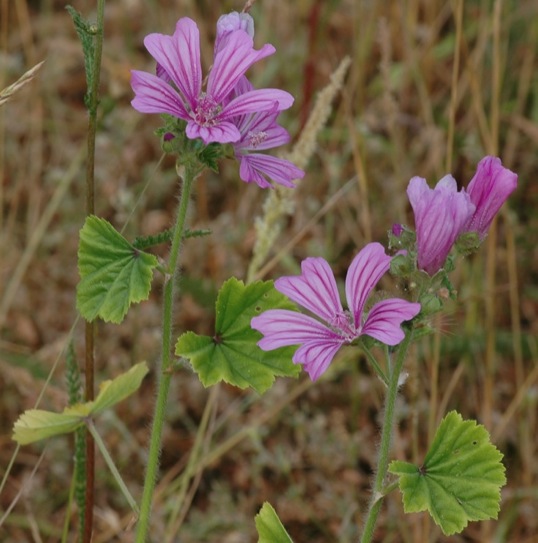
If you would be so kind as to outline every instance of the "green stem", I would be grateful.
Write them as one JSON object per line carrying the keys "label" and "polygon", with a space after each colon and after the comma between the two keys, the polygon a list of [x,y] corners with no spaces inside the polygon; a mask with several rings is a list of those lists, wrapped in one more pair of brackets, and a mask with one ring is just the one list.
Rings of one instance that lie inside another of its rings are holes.
{"label": "green stem", "polygon": [[389,456],[393,433],[395,413],[395,404],[398,391],[399,379],[408,348],[413,336],[413,329],[406,336],[400,346],[396,362],[390,373],[388,390],[385,399],[385,409],[381,440],[378,456],[377,469],[372,493],[373,493],[366,519],[365,524],[360,543],[370,543],[373,537],[376,523],[384,495],[384,482],[387,472],[389,460]]}
{"label": "green stem", "polygon": [[86,425],[93,438],[105,460],[114,478],[127,501],[134,512],[138,515],[138,507],[133,497],[124,482],[111,457],[104,443],[96,429],[92,419],[87,419]]}
{"label": "green stem", "polygon": [[183,177],[183,183],[168,265],[168,277],[164,289],[162,343],[162,360],[159,375],[158,389],[149,448],[148,459],[140,511],[140,515],[135,539],[136,543],[145,543],[148,533],[153,494],[158,472],[162,433],[168,396],[172,374],[168,371],[171,364],[173,302],[175,286],[178,272],[178,262],[188,206],[193,182],[198,171],[193,167],[186,166]]}
{"label": "green stem", "polygon": [[[88,107],[89,119],[88,124],[86,178],[86,215],[92,215],[95,211],[95,181],[94,176],[96,135],[97,129],[97,113],[99,101],[99,91],[102,51],[104,35],[104,18],[105,0],[97,0],[97,33],[95,39],[92,80],[88,81],[89,87],[88,91],[89,101]],[[93,525],[94,492],[95,482],[95,451],[94,442],[88,432],[86,438],[85,466],[86,476],[85,501],[83,535],[83,543],[90,543],[92,538]],[[95,322],[85,322],[85,400],[91,402],[94,398],[94,378],[95,328]]]}
{"label": "green stem", "polygon": [[384,371],[379,365],[377,361],[369,349],[363,346],[363,351],[366,355],[372,366],[385,385],[388,387],[389,381]]}

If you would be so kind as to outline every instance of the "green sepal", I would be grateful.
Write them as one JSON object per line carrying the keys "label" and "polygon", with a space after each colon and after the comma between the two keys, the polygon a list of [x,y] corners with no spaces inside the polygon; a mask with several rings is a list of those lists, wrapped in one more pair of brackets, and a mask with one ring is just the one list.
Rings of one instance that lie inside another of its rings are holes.
{"label": "green sepal", "polygon": [[294,543],[285,529],[273,507],[267,502],[265,502],[255,518],[255,523],[259,538],[257,543]]}
{"label": "green sepal", "polygon": [[477,232],[465,232],[459,236],[455,244],[455,248],[457,253],[462,256],[467,256],[474,253],[478,250],[481,243],[479,236]]}
{"label": "green sepal", "polygon": [[160,138],[163,151],[167,153],[177,155],[180,166],[185,166],[187,162],[192,166],[196,162],[201,171],[205,166],[209,168],[213,171],[218,173],[218,163],[220,159],[225,158],[233,157],[233,148],[230,144],[211,143],[206,145],[200,138],[191,139],[186,136],[186,130],[187,124],[184,120],[178,119],[170,115],[165,114],[161,116],[165,124],[154,132]]}
{"label": "green sepal", "polygon": [[78,255],[78,266],[81,279],[77,287],[77,308],[83,317],[90,322],[99,317],[108,322],[121,323],[130,305],[148,299],[154,269],[158,264],[157,258],[136,248],[117,232],[109,222],[95,216],[88,216],[81,231]]}
{"label": "green sepal", "polygon": [[200,150],[198,154],[198,158],[201,163],[209,168],[216,173],[218,173],[218,164],[219,160],[223,157],[223,145],[218,143],[211,143]]}
{"label": "green sepal", "polygon": [[148,368],[145,362],[141,362],[112,380],[108,380],[101,383],[99,392],[95,400],[66,407],[61,414],[44,410],[32,409],[25,411],[14,424],[13,433],[13,439],[21,445],[32,443],[49,437],[73,432],[85,424],[85,420],[89,417],[96,415],[118,403],[133,393],[139,388],[143,378],[148,373]]}
{"label": "green sepal", "polygon": [[409,513],[427,510],[446,536],[461,532],[467,525],[469,521],[496,519],[500,508],[500,489],[506,482],[505,469],[501,461],[503,455],[489,442],[489,435],[486,429],[472,420],[464,421],[457,412],[452,411],[444,418],[439,427],[422,466],[418,467],[404,461],[392,461],[389,467],[389,472],[399,476],[399,487],[403,496],[404,512]]}
{"label": "green sepal", "polygon": [[274,289],[272,281],[254,283],[247,286],[236,278],[230,278],[221,288],[217,298],[215,332],[212,337],[198,335],[192,332],[182,333],[176,344],[176,355],[188,358],[205,388],[222,381],[243,389],[250,386],[261,394],[273,385],[275,376],[297,377],[301,367],[293,364],[292,359],[296,346],[282,348],[271,351],[263,351],[256,345],[263,335],[249,326],[251,319],[267,309],[285,309],[294,310],[295,306],[284,296]]}

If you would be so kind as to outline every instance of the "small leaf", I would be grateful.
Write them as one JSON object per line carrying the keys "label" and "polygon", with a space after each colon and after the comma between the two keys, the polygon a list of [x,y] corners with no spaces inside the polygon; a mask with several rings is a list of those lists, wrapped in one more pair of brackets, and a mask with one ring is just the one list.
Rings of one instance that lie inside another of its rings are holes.
{"label": "small leaf", "polygon": [[418,467],[407,462],[393,461],[388,468],[390,472],[399,476],[399,486],[403,496],[404,509],[406,513],[418,512],[427,510],[446,536],[462,531],[470,521],[484,520],[497,517],[500,503],[500,489],[506,482],[505,469],[501,461],[503,455],[489,442],[489,435],[486,429],[472,420],[466,421],[456,412],[452,411],[443,420],[440,425],[422,466]]}
{"label": "small leaf", "polygon": [[143,379],[148,372],[147,363],[143,362],[137,364],[124,373],[118,376],[112,380],[108,380],[101,383],[99,388],[99,392],[93,403],[91,414],[97,414],[118,403],[132,394],[139,388]]}
{"label": "small leaf", "polygon": [[292,363],[291,359],[297,347],[286,347],[266,352],[256,346],[262,335],[250,327],[251,319],[266,309],[277,308],[294,309],[293,305],[284,296],[274,289],[272,281],[264,282],[260,281],[247,286],[235,278],[230,278],[220,289],[216,304],[216,330],[213,337],[203,336],[190,332],[180,335],[176,345],[176,355],[188,358],[204,386],[208,387],[220,381],[224,381],[242,389],[250,386],[261,394],[272,386],[275,376],[298,376],[300,367]]}
{"label": "small leaf", "polygon": [[129,370],[114,379],[103,382],[100,387],[100,392],[95,400],[66,407],[61,414],[44,410],[31,409],[24,412],[14,424],[13,439],[21,445],[32,443],[52,436],[70,433],[85,424],[85,419],[92,415],[97,414],[121,401],[136,391],[139,387],[148,370],[146,363],[142,362],[134,366]]}
{"label": "small leaf", "polygon": [[255,518],[256,528],[259,536],[258,543],[293,543],[290,537],[282,524],[273,507],[266,501]]}
{"label": "small leaf", "polygon": [[67,408],[61,413],[56,413],[43,410],[32,409],[24,412],[14,424],[13,439],[21,445],[27,444],[53,436],[72,432],[84,424],[84,416],[79,410],[79,405]]}
{"label": "small leaf", "polygon": [[121,323],[130,305],[148,299],[153,272],[158,263],[157,258],[134,247],[105,220],[94,216],[88,216],[80,233],[80,241],[78,255],[78,265],[81,279],[77,287],[77,308],[85,319],[90,322],[99,317],[108,322]]}

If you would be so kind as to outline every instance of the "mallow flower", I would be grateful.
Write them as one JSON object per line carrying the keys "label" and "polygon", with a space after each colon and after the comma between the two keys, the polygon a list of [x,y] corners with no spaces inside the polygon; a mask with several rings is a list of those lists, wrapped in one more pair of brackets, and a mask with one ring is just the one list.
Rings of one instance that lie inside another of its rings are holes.
{"label": "mallow flower", "polygon": [[[247,183],[254,182],[262,188],[272,187],[270,180],[287,187],[294,187],[293,180],[300,179],[304,177],[304,171],[294,165],[291,161],[258,152],[277,147],[288,143],[290,137],[288,132],[276,122],[279,112],[275,104],[273,110],[242,115],[237,117],[233,120],[241,135],[240,141],[233,143],[235,155],[240,164],[240,178]],[[253,88],[247,78],[243,76],[236,87],[233,94],[238,95],[251,92]]]}
{"label": "mallow flower", "polygon": [[189,139],[201,138],[206,145],[213,142],[232,143],[241,140],[241,133],[232,120],[237,116],[256,112],[273,111],[275,107],[279,110],[290,108],[294,98],[287,92],[277,89],[266,89],[252,90],[227,101],[228,97],[249,68],[256,62],[274,53],[276,49],[267,43],[259,50],[254,50],[252,37],[242,28],[221,33],[223,41],[215,51],[212,69],[208,76],[206,89],[202,89],[202,75],[199,31],[195,22],[188,17],[179,19],[173,36],[155,33],[146,36],[143,44],[158,63],[158,75],[133,70],[131,82],[136,97],[131,102],[134,108],[143,113],[165,113],[187,121],[186,134]]}
{"label": "mallow flower", "polygon": [[447,175],[440,180],[434,189],[429,188],[424,178],[415,177],[410,180],[407,192],[415,216],[418,267],[432,276],[442,268],[453,245],[461,234],[475,231],[482,242],[495,216],[508,197],[517,186],[517,175],[503,166],[499,158],[486,155],[479,163],[475,174],[467,188],[458,192],[456,182],[451,175]]}
{"label": "mallow flower", "polygon": [[475,174],[467,187],[467,191],[471,201],[476,207],[475,211],[466,227],[466,231],[477,232],[479,239],[483,240],[495,216],[509,196],[516,189],[518,178],[517,174],[502,166],[502,162],[498,157],[486,156],[479,163]]}
{"label": "mallow flower", "polygon": [[268,310],[251,320],[251,326],[265,335],[257,344],[264,350],[272,350],[283,346],[300,345],[293,357],[293,362],[302,364],[313,380],[318,379],[327,369],[340,347],[351,343],[362,335],[367,335],[391,346],[401,343],[405,336],[400,324],[418,315],[421,305],[396,298],[385,299],[373,305],[367,314],[365,310],[366,302],[373,289],[390,266],[391,257],[387,255],[382,245],[378,243],[369,243],[353,259],[347,273],[345,287],[348,310],[343,309],[334,275],[328,263],[322,258],[307,258],[301,264],[301,275],[282,277],[275,281],[275,288],[318,318],[288,310]]}
{"label": "mallow flower", "polygon": [[464,192],[458,192],[456,180],[450,175],[446,175],[437,184],[434,189],[430,188],[424,178],[414,177],[410,180],[407,190],[408,197],[414,213],[416,233],[418,267],[432,276],[442,268],[452,247],[460,234],[464,231],[475,211],[476,207],[472,202],[468,194]]}

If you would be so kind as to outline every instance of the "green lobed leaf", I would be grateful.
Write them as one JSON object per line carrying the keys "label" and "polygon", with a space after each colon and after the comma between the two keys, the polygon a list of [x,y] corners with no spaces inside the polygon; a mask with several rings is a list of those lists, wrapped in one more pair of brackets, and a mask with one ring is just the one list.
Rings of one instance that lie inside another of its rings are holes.
{"label": "green lobed leaf", "polygon": [[25,411],[14,424],[13,433],[13,439],[21,445],[32,443],[53,436],[72,432],[84,425],[87,417],[97,414],[121,401],[136,391],[139,387],[148,370],[146,363],[142,362],[134,366],[126,372],[111,380],[107,380],[100,385],[100,392],[95,400],[66,407],[61,414],[44,410],[33,409]]}
{"label": "green lobed leaf", "polygon": [[254,283],[247,286],[235,278],[230,278],[220,289],[216,304],[216,315],[215,334],[211,337],[198,335],[192,332],[182,333],[176,344],[175,354],[189,359],[204,386],[208,387],[222,380],[243,389],[249,386],[262,393],[272,386],[275,376],[297,377],[301,368],[291,362],[296,346],[282,348],[267,352],[260,349],[257,344],[263,335],[250,327],[250,322],[253,317],[268,309],[276,308],[293,310],[295,308],[287,298],[274,289],[272,281]]}
{"label": "green lobed leaf", "polygon": [[94,216],[88,216],[80,233],[80,241],[78,255],[78,266],[81,279],[77,287],[77,308],[83,317],[90,322],[99,317],[108,322],[121,323],[130,305],[148,299],[154,269],[158,263],[157,258],[134,247],[105,220]]}
{"label": "green lobed leaf", "polygon": [[427,510],[446,536],[463,531],[469,521],[485,520],[492,518],[496,519],[500,508],[500,489],[506,482],[505,469],[501,461],[503,456],[489,440],[489,434],[484,427],[471,420],[464,421],[457,412],[452,411],[444,418],[439,427],[422,466],[418,467],[407,462],[393,461],[388,468],[390,472],[399,476],[399,486],[403,496],[404,509],[406,513],[418,512]]}
{"label": "green lobed leaf", "polygon": [[257,543],[293,543],[292,540],[282,524],[273,507],[267,502],[265,502],[255,518],[255,523],[259,538]]}

